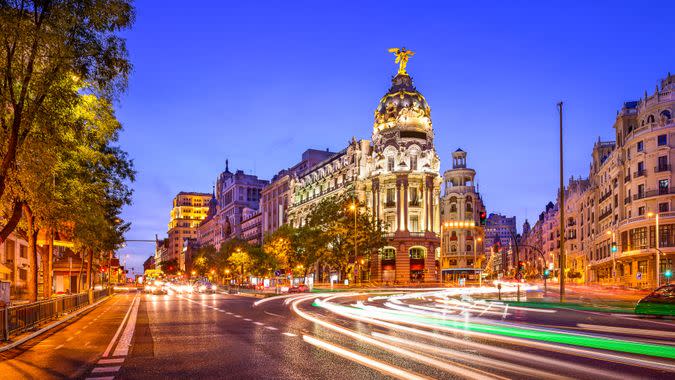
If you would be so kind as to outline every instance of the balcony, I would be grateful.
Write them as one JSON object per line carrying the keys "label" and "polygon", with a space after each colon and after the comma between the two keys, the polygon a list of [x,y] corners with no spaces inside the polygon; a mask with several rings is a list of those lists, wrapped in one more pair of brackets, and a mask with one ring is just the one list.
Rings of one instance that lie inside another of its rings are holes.
{"label": "balcony", "polygon": [[604,212],[598,217],[598,221],[601,221],[609,216],[613,213],[613,209],[612,211],[611,209]]}
{"label": "balcony", "polygon": [[414,207],[419,207],[421,206],[421,202],[418,198],[417,200],[412,200],[409,202],[409,206]]}
{"label": "balcony", "polygon": [[655,173],[664,172],[670,171],[671,169],[670,165],[666,164],[667,165],[660,165],[655,167],[654,170]]}
{"label": "balcony", "polygon": [[631,178],[630,174],[629,174],[625,176],[624,179],[624,183],[628,182],[632,179]]}
{"label": "balcony", "polygon": [[633,177],[635,178],[639,177],[646,176],[646,170],[642,169],[635,172],[634,171]]}
{"label": "balcony", "polygon": [[394,201],[388,201],[384,203],[384,207],[387,208],[391,208],[396,207],[396,202]]}
{"label": "balcony", "polygon": [[646,198],[663,195],[674,194],[675,194],[675,188],[660,188],[657,190],[649,190],[644,193],[644,198]]}
{"label": "balcony", "polygon": [[599,199],[599,203],[601,203],[611,197],[612,194],[611,191],[602,195]]}
{"label": "balcony", "polygon": [[628,204],[631,203],[631,198],[632,197],[628,196],[624,198],[624,204]]}

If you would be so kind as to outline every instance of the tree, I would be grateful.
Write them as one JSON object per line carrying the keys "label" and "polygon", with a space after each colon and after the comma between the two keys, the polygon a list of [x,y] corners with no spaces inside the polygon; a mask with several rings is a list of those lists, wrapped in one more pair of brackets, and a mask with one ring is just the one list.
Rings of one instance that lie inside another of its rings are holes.
{"label": "tree", "polygon": [[167,275],[175,275],[178,273],[179,269],[179,264],[177,260],[176,259],[172,259],[161,263],[160,266],[163,273]]}
{"label": "tree", "polygon": [[242,283],[245,276],[245,269],[252,264],[252,260],[247,251],[239,248],[232,253],[228,259],[228,263],[233,267],[235,272],[239,273],[240,277],[240,283]]}
{"label": "tree", "polygon": [[196,271],[200,275],[204,275],[212,269],[219,269],[217,257],[218,253],[215,248],[211,245],[205,245],[207,246],[200,247],[192,259],[192,269]]}
{"label": "tree", "polygon": [[295,259],[295,255],[294,254],[297,248],[297,237],[298,231],[290,225],[286,224],[281,226],[275,231],[265,237],[263,245],[263,252],[274,260],[276,266],[275,269],[286,269],[293,266]]}
{"label": "tree", "polygon": [[48,157],[41,156],[34,149],[41,148],[40,144],[33,144],[58,131],[65,136],[76,131],[67,129],[72,126],[72,112],[81,101],[83,94],[92,95],[106,103],[111,103],[125,87],[130,68],[124,40],[118,36],[119,31],[131,26],[134,14],[129,0],[107,0],[80,2],[61,0],[32,1],[26,0],[0,0],[0,67],[3,76],[0,85],[0,210],[7,221],[0,231],[1,244],[19,223],[26,200],[21,197],[20,184],[12,183],[23,179],[18,172],[26,166],[24,159],[39,157],[48,162]]}

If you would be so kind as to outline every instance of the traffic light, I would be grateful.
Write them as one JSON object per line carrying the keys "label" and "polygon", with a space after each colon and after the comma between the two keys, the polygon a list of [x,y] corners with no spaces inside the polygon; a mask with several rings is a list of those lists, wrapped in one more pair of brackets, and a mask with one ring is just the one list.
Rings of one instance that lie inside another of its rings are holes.
{"label": "traffic light", "polygon": [[481,226],[485,226],[486,225],[486,221],[487,217],[486,211],[481,211],[480,214],[480,224]]}
{"label": "traffic light", "polygon": [[518,271],[520,272],[524,271],[525,267],[524,261],[519,261],[518,264]]}
{"label": "traffic light", "polygon": [[664,273],[664,276],[668,279],[670,279],[672,276],[672,271],[671,269],[667,269]]}
{"label": "traffic light", "polygon": [[549,269],[545,269],[544,272],[544,277],[548,278],[550,274],[550,270]]}
{"label": "traffic light", "polygon": [[617,252],[618,249],[617,244],[616,242],[612,242],[611,245],[611,252]]}

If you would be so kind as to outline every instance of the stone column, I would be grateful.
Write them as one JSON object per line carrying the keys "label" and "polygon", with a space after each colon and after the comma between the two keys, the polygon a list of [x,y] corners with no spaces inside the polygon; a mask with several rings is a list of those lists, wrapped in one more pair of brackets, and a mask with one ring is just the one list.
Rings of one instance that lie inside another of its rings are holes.
{"label": "stone column", "polygon": [[396,186],[396,220],[397,222],[396,227],[396,231],[402,230],[401,229],[401,184],[402,186],[401,182],[397,177]]}
{"label": "stone column", "polygon": [[396,246],[397,250],[396,255],[396,268],[395,272],[396,280],[398,284],[404,284],[410,282],[410,258],[408,250],[408,245],[402,242]]}
{"label": "stone column", "polygon": [[407,176],[406,175],[403,179],[404,202],[404,216],[403,214],[404,221],[404,229],[405,231],[409,231],[408,221],[409,219],[408,211],[409,195],[408,197],[409,189],[409,185]]}
{"label": "stone column", "polygon": [[427,253],[426,257],[424,261],[425,269],[427,269],[424,275],[424,282],[437,282],[438,280],[436,272],[435,252],[435,248],[436,248],[434,243],[430,242],[427,247]]}
{"label": "stone column", "polygon": [[434,179],[430,176],[426,176],[426,188],[428,196],[428,206],[425,212],[428,216],[429,224],[430,226],[428,230],[430,231],[434,231],[434,215],[433,211],[434,207]]}

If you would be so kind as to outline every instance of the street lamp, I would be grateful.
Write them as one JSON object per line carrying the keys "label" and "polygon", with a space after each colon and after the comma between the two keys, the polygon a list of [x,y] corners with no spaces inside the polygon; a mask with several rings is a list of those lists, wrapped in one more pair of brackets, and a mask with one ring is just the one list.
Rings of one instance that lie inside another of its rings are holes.
{"label": "street lamp", "polygon": [[[356,200],[354,200],[354,201],[349,207],[350,210],[353,211],[354,215],[354,260],[356,264],[357,252],[357,207]],[[356,273],[355,276],[356,278]]]}
{"label": "street lamp", "polygon": [[[482,238],[479,236],[474,239],[474,269],[476,268],[477,264],[477,243],[482,241]],[[479,287],[482,287],[482,271],[479,270],[478,272],[479,278]]]}
{"label": "street lamp", "polygon": [[646,217],[655,217],[655,263],[656,285],[657,289],[660,285],[660,266],[659,243],[659,213],[655,213],[649,212]]}

